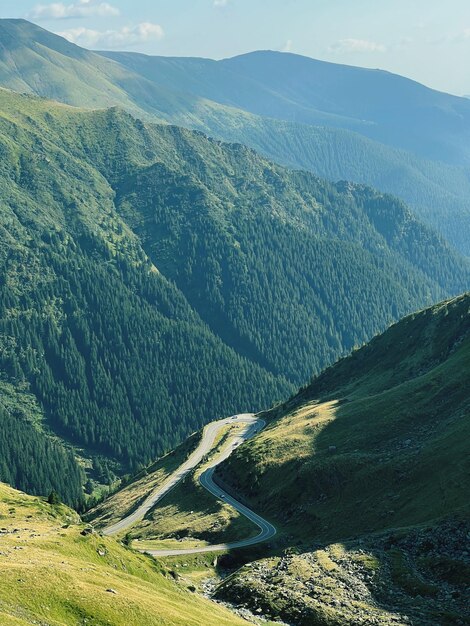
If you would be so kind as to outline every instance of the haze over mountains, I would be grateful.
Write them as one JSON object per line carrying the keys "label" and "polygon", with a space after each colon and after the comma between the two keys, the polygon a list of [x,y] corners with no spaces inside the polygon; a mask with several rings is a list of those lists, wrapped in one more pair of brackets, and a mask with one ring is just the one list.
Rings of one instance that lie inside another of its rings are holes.
{"label": "haze over mountains", "polygon": [[422,219],[435,227],[464,254],[470,255],[470,154],[469,150],[470,106],[468,100],[434,91],[407,79],[387,73],[325,63],[290,54],[259,52],[218,62],[204,59],[151,57],[130,53],[96,53],[85,50],[24,20],[1,20],[0,41],[4,43],[0,56],[0,84],[6,87],[47,97],[77,106],[90,107],[121,106],[141,118],[164,121],[200,130],[220,139],[245,143],[271,159],[285,165],[307,169],[330,180],[354,180],[397,195],[409,203]]}
{"label": "haze over mountains", "polygon": [[425,157],[461,165],[470,165],[470,153],[468,149],[470,110],[469,104],[461,98],[432,90],[408,79],[379,70],[371,70],[323,62],[293,54],[268,51],[259,51],[220,61],[156,57],[129,53],[111,52],[101,53],[156,83],[175,91],[186,92],[230,106],[234,106],[258,115],[311,125],[332,126],[356,131],[380,142],[413,151]]}

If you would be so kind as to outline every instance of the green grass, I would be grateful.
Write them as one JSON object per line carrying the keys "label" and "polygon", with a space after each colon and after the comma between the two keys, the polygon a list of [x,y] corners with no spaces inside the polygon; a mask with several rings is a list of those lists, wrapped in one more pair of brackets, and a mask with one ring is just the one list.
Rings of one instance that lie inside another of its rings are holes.
{"label": "green grass", "polygon": [[[320,549],[305,551],[289,549],[276,556],[262,559],[240,568],[219,584],[215,596],[251,608],[261,606],[266,615],[304,626],[316,625],[327,626],[355,626],[361,623],[386,625],[411,623],[417,626],[439,626],[443,624],[470,623],[470,617],[465,602],[465,578],[460,579],[444,586],[436,575],[435,563],[430,559],[426,564],[417,555],[416,549],[420,550],[426,542],[419,547],[410,543],[411,535],[404,533],[401,539],[395,538],[398,545],[390,549],[387,536],[365,538],[360,541],[325,545]],[[421,538],[438,536],[440,531],[421,529]],[[463,557],[452,564],[458,570],[465,566]]]}
{"label": "green grass", "polygon": [[199,443],[202,431],[198,431],[188,438],[179,446],[154,463],[140,471],[137,475],[128,477],[128,484],[124,483],[113,493],[102,502],[88,511],[84,517],[89,520],[98,528],[111,525],[128,515],[140,505],[142,501],[185,461]]}
{"label": "green grass", "polygon": [[464,296],[405,319],[361,350],[329,369],[297,397],[267,416],[273,420],[267,429],[233,455],[221,468],[223,477],[235,490],[245,494],[253,505],[279,521],[286,530],[302,540],[319,539],[333,541],[389,528],[409,526],[433,521],[450,514],[468,515],[469,508],[466,489],[469,466],[468,453],[470,396],[467,383],[470,366],[470,336],[468,332],[469,296]]}
{"label": "green grass", "polygon": [[390,558],[391,578],[394,583],[400,587],[411,596],[433,596],[437,594],[438,588],[434,585],[426,583],[420,578],[413,573],[409,563],[407,563],[407,558],[404,552],[399,550],[394,550],[390,552]]}
{"label": "green grass", "polygon": [[177,583],[165,567],[152,559],[129,550],[114,540],[96,534],[85,536],[79,534],[84,525],[77,524],[77,514],[61,505],[52,507],[41,499],[33,498],[0,484],[0,525],[3,529],[0,541],[0,561],[2,573],[0,580],[0,620],[2,624],[26,625],[38,621],[54,626],[88,623],[93,626],[121,626],[164,625],[173,626],[239,624],[245,623],[223,608],[199,597],[188,590],[188,583],[183,579]]}
{"label": "green grass", "polygon": [[[235,541],[249,537],[256,533],[256,527],[243,516],[200,486],[198,478],[210,462],[225,446],[233,433],[238,431],[242,426],[227,425],[219,434],[209,455],[191,473],[148,512],[144,519],[137,522],[129,529],[124,530],[122,534],[137,549],[183,549],[223,542]],[[108,525],[120,519],[130,512],[158,485],[184,461],[200,440],[201,431],[185,442],[172,453],[146,470],[144,477],[133,481],[87,514],[87,519],[91,519],[99,526]]]}

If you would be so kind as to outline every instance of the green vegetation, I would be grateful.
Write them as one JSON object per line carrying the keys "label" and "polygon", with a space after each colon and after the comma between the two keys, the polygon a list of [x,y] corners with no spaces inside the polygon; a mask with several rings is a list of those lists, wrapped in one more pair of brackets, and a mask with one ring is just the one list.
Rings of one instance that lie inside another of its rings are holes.
{"label": "green vegetation", "polygon": [[68,501],[79,509],[83,504],[82,484],[84,476],[71,451],[66,449],[60,442],[46,435],[41,425],[44,416],[35,398],[24,390],[24,384],[16,386],[0,381],[0,478],[28,492],[48,494],[57,491],[67,496]]}
{"label": "green vegetation", "polygon": [[58,626],[65,624],[77,624],[125,626],[210,626],[233,625],[246,623],[223,607],[197,596],[187,588],[191,585],[181,576],[177,583],[168,569],[150,558],[132,551],[113,540],[89,532],[78,522],[76,514],[62,505],[51,505],[41,499],[29,497],[0,484],[0,560],[2,574],[0,580],[0,620],[2,624],[19,626],[36,623]]}
{"label": "green vegetation", "polygon": [[[240,142],[253,148],[270,159],[287,166],[307,169],[332,181],[349,180],[369,185],[407,201],[422,219],[436,228],[464,254],[469,255],[470,179],[468,173],[468,140],[462,140],[468,131],[467,122],[456,135],[455,130],[470,113],[470,107],[461,99],[436,92],[398,76],[321,62],[302,57],[271,52],[258,52],[217,62],[207,59],[155,57],[133,53],[107,52],[101,54],[118,62],[128,70],[162,88],[215,101],[211,116],[198,110],[196,116],[189,105],[187,115],[179,111],[171,118],[174,123],[203,131],[222,140]],[[441,106],[450,114],[440,117]],[[452,117],[456,125],[448,125]]]}
{"label": "green vegetation", "polygon": [[[455,132],[469,114],[470,106],[462,99],[438,93],[401,78],[385,74],[325,64],[293,55],[255,54],[219,62],[203,59],[174,59],[127,53],[92,53],[23,20],[0,20],[0,85],[18,91],[43,96],[80,107],[104,108],[116,105],[145,120],[163,121],[198,130],[224,141],[242,142],[280,164],[309,170],[330,180],[353,180],[395,195],[408,202],[424,222],[433,226],[464,254],[470,255],[470,179],[465,165],[468,161],[467,124]],[[292,77],[286,98],[286,81],[276,81],[279,74]],[[331,102],[343,108],[342,112],[328,110]],[[449,111],[437,121],[434,114],[442,110]],[[289,70],[282,73],[274,68],[289,64]],[[332,78],[339,73],[349,77],[346,81]],[[431,131],[426,113],[433,110]],[[401,111],[398,126],[394,117],[396,111]],[[345,92],[336,93],[338,84],[343,85]],[[415,108],[417,101],[422,103],[418,113]],[[403,132],[409,122],[412,128]],[[363,111],[370,102],[370,111]],[[356,94],[362,94],[358,104]],[[456,124],[447,125],[451,118]],[[267,69],[259,72],[264,63]],[[354,86],[347,96],[350,84]]]}
{"label": "green vegetation", "polygon": [[238,450],[222,467],[224,480],[243,493],[248,494],[257,507],[282,523],[289,531],[302,539],[314,538],[336,541],[374,531],[431,522],[451,514],[469,514],[466,484],[469,469],[467,449],[470,399],[467,383],[470,353],[469,315],[470,296],[466,295],[405,318],[369,344],[325,371],[297,396],[271,414],[272,422],[264,432]]}
{"label": "green vegetation", "polygon": [[[451,251],[433,232],[418,222],[399,200],[350,183],[331,185],[306,172],[291,171],[272,164],[243,146],[222,144],[197,133],[166,126],[147,125],[116,109],[88,113],[4,90],[0,92],[0,134],[2,154],[3,208],[1,213],[0,366],[4,381],[35,396],[39,406],[35,416],[24,415],[46,439],[54,435],[84,449],[90,491],[97,482],[112,484],[116,473],[134,472],[168,450],[209,420],[238,411],[262,409],[283,397],[304,380],[408,311],[469,286],[470,264]],[[46,496],[54,487],[64,502],[79,505],[80,470],[71,468],[61,485],[34,477],[38,471],[31,465],[23,467],[25,488],[39,490]],[[9,443],[5,442],[4,455],[16,454]],[[18,479],[10,474],[1,475],[15,484]]]}
{"label": "green vegetation", "polygon": [[238,449],[218,470],[235,493],[242,493],[252,507],[278,523],[281,533],[267,553],[275,554],[238,570],[218,587],[217,595],[232,602],[299,625],[318,624],[328,626],[362,623],[436,625],[470,624],[465,588],[470,566],[467,544],[470,535],[468,491],[469,460],[468,453],[470,394],[467,382],[470,364],[470,295],[464,295],[407,317],[361,349],[329,368],[283,406],[262,415],[271,422],[261,434]]}
{"label": "green vegetation", "polygon": [[436,550],[454,554],[452,566],[457,573],[469,567],[461,550],[468,528],[454,523],[405,533],[366,538],[356,542],[330,544],[304,552],[294,549],[284,550],[281,555],[250,563],[236,571],[219,584],[215,595],[236,605],[259,611],[272,618],[279,618],[300,626],[354,626],[361,624],[435,626],[470,625],[470,616],[466,602],[466,582],[463,577],[449,582],[442,578],[437,568],[440,558]]}
{"label": "green vegetation", "polygon": [[[213,458],[223,450],[229,440],[242,426],[228,426],[216,442],[212,450],[192,472],[147,513],[145,518],[133,524],[131,528],[125,531],[126,540],[130,542],[137,540],[131,545],[140,549],[181,549],[222,542],[231,542],[249,537],[256,533],[256,527],[249,521],[230,506],[206,491],[199,483],[199,477]],[[92,520],[94,526],[100,527],[111,524],[123,518],[127,514],[158,485],[162,484],[168,474],[184,462],[193,446],[193,437],[172,453],[145,471],[145,477],[132,481],[98,506],[87,513],[87,519]],[[128,506],[132,502],[135,506]]]}
{"label": "green vegetation", "polygon": [[[107,497],[95,507],[90,509],[83,518],[87,520],[92,520],[97,527],[109,526],[130,514],[155,488],[163,483],[169,475],[175,471],[187,458],[199,443],[201,430],[185,440],[179,446],[150,465],[145,467],[136,474],[126,476],[113,487],[113,493]],[[91,498],[88,502],[89,507],[94,506]]]}
{"label": "green vegetation", "polygon": [[[175,286],[157,271],[113,205],[113,189],[103,176],[89,164],[84,151],[81,159],[67,149],[67,143],[81,145],[74,117],[98,144],[100,135],[94,130],[95,114],[82,115],[72,109],[2,91],[1,98],[0,134],[2,150],[2,210],[0,214],[0,367],[5,383],[34,395],[39,404],[34,410],[25,402],[17,408],[13,399],[1,414],[2,422],[10,422],[2,431],[2,459],[18,459],[2,469],[1,478],[46,496],[53,487],[64,501],[79,507],[82,474],[69,454],[57,443],[48,445],[49,431],[85,449],[96,460],[88,471],[92,478],[105,483],[113,481],[114,467],[105,461],[115,459],[123,472],[132,471],[158,457],[213,417],[229,414],[237,407],[257,408],[284,394],[291,386],[238,355],[210,331]],[[115,112],[97,121],[114,124]],[[56,468],[62,454],[62,471]],[[16,410],[25,418],[19,423]]]}

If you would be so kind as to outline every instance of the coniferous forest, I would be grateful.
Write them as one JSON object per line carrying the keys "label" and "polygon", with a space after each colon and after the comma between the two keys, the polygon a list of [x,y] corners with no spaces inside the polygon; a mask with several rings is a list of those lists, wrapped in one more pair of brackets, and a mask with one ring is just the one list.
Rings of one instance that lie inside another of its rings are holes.
{"label": "coniferous forest", "polygon": [[0,164],[4,189],[0,218],[0,365],[3,384],[13,386],[18,398],[2,408],[1,479],[32,492],[56,490],[64,501],[81,507],[83,500],[81,485],[90,477],[108,483],[117,474],[135,471],[169,449],[207,421],[237,411],[262,409],[285,397],[315,373],[404,314],[440,298],[466,289],[470,283],[470,266],[432,230],[419,222],[401,201],[360,185],[328,183],[307,172],[291,171],[270,163],[246,147],[211,140],[200,133],[144,123],[117,109],[84,112],[3,91],[0,100]]}

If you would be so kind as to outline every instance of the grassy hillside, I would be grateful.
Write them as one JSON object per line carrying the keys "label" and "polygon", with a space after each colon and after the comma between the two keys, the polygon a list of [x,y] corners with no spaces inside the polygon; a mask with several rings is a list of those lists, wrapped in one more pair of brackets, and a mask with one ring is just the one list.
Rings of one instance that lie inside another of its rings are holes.
{"label": "grassy hillside", "polygon": [[[248,549],[219,559],[224,575],[215,589],[215,597],[266,617],[301,626],[354,626],[364,624],[431,626],[462,626],[470,623],[466,599],[470,566],[468,540],[470,536],[468,431],[470,403],[467,381],[470,364],[470,295],[464,295],[407,317],[361,349],[331,367],[283,405],[262,415],[269,423],[264,431],[240,447],[217,473],[221,484],[278,525],[279,535],[253,552]],[[236,524],[221,524],[222,512],[215,499],[199,493],[193,480],[187,480],[131,531],[144,547],[149,538],[177,537],[172,546],[185,547],[180,538],[206,539],[213,543],[226,540],[242,529]],[[118,500],[139,489],[140,480],[117,494]],[[108,516],[117,506],[111,500],[102,507]]]}
{"label": "grassy hillside", "polygon": [[452,626],[470,624],[466,590],[470,567],[468,540],[470,536],[470,514],[468,496],[469,457],[468,452],[470,401],[468,379],[470,364],[470,295],[465,295],[407,317],[362,348],[325,371],[304,390],[276,410],[264,415],[272,422],[260,435],[237,450],[222,468],[221,480],[277,524],[282,532],[270,556],[236,571],[217,588],[217,595],[234,603],[300,625],[412,624],[416,626]]}
{"label": "grassy hillside", "polygon": [[470,365],[470,296],[466,295],[407,317],[364,347],[325,371],[297,396],[268,416],[273,420],[266,430],[234,454],[223,467],[223,477],[236,489],[247,494],[261,509],[302,539],[341,540],[384,529],[431,523],[451,515],[469,517],[466,489],[469,469],[468,438],[470,399],[466,382]]}
{"label": "grassy hillside", "polygon": [[93,534],[82,536],[83,524],[79,524],[75,513],[61,505],[50,505],[42,499],[27,496],[4,485],[0,485],[0,555],[2,574],[0,581],[0,622],[6,626],[16,626],[42,623],[51,626],[79,624],[125,626],[157,625],[162,626],[233,625],[247,623],[219,605],[201,598],[188,590],[188,584],[183,575],[177,583],[168,570],[148,557],[133,552],[112,539]]}
{"label": "grassy hillside", "polygon": [[[469,287],[469,263],[454,254],[436,234],[418,222],[402,202],[364,187],[346,184],[331,185],[307,173],[286,170],[267,161],[243,146],[223,144],[196,133],[168,126],[147,125],[116,109],[89,112],[2,90],[0,94],[0,134],[2,154],[3,193],[0,304],[3,380],[36,396],[40,412],[21,411],[27,430],[35,421],[35,436],[58,436],[82,448],[90,492],[98,482],[111,482],[116,473],[132,470],[162,454],[208,420],[242,410],[256,410],[282,398],[309,376],[410,310]],[[62,496],[75,504],[80,472],[75,468],[70,475],[60,474]],[[24,483],[44,491],[44,476],[37,463],[26,465]],[[9,451],[20,459],[21,439],[15,435]]]}
{"label": "grassy hillside", "polygon": [[[228,425],[215,440],[212,450],[190,474],[178,484],[140,520],[119,534],[128,544],[140,549],[181,548],[236,541],[255,535],[257,531],[256,526],[226,503],[206,491],[199,483],[200,476],[217,454],[221,453],[226,445],[228,438],[241,429],[241,425]],[[169,454],[131,478],[112,495],[86,513],[86,520],[92,522],[95,528],[107,527],[129,515],[155,488],[162,485],[166,478],[183,463],[199,441],[202,433],[198,432]]]}
{"label": "grassy hillside", "polygon": [[[199,130],[225,141],[242,142],[280,164],[307,169],[330,180],[353,180],[396,195],[407,201],[422,219],[436,228],[463,253],[469,254],[470,179],[462,157],[456,165],[443,164],[445,147],[435,157],[424,151],[426,158],[386,145],[386,138],[379,143],[359,134],[371,126],[350,116],[317,110],[319,126],[312,126],[300,115],[282,112],[282,107],[299,106],[300,95],[312,105],[322,89],[331,89],[331,81],[338,71],[349,75],[350,85],[379,79],[396,87],[390,102],[399,97],[407,110],[400,119],[414,119],[415,92],[419,92],[424,106],[436,111],[436,116],[442,119],[442,102],[452,112],[461,100],[433,92],[399,77],[321,63],[291,55],[247,55],[247,67],[240,68],[243,58],[219,62],[201,59],[174,59],[127,53],[97,54],[83,49],[24,20],[0,20],[0,85],[22,92],[31,93],[87,108],[102,108],[117,105],[143,119],[164,121]],[[262,82],[269,79],[269,73],[254,78],[244,75],[265,59],[285,73],[284,63],[292,63],[290,97],[285,97],[283,84],[274,87]],[[299,66],[304,86],[306,66],[309,81],[318,80],[315,89],[299,95]],[[382,111],[379,125],[391,123],[393,112]],[[432,133],[426,132],[426,137],[433,137],[438,141],[439,126],[433,125]],[[343,94],[334,94],[339,106],[344,106]],[[444,140],[459,143],[451,139],[453,126]],[[361,111],[360,120],[367,119],[367,113]],[[392,139],[401,134],[394,128]],[[348,97],[351,108],[357,104]],[[323,101],[319,107],[332,107]],[[405,85],[406,96],[400,96]]]}

